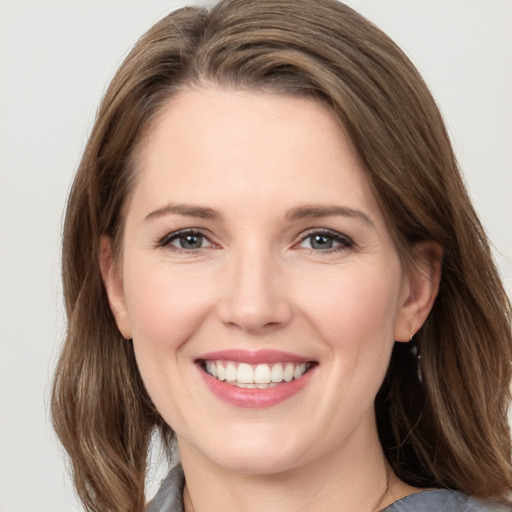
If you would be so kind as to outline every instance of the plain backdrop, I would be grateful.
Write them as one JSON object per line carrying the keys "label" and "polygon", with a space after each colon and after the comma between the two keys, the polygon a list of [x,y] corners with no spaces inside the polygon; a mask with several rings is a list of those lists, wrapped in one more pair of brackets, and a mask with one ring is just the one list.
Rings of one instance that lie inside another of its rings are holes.
{"label": "plain backdrop", "polygon": [[[71,512],[79,510],[65,466],[63,454],[53,434],[48,415],[48,398],[52,371],[63,336],[64,328],[59,260],[63,211],[69,187],[105,87],[125,54],[142,33],[163,15],[184,3],[171,0],[0,0],[0,401],[0,512]],[[495,256],[510,294],[512,285],[512,2],[508,0],[355,0],[349,3],[392,36],[422,72],[444,114],[474,202],[495,247]]]}

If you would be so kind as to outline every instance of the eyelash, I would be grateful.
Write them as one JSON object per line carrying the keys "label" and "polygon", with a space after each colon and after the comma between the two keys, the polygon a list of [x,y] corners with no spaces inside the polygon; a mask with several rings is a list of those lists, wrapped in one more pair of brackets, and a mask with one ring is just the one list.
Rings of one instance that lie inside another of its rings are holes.
{"label": "eyelash", "polygon": [[[349,237],[338,232],[326,229],[311,229],[300,237],[299,241],[292,246],[298,247],[307,240],[314,236],[328,238],[340,245],[326,249],[302,248],[309,254],[331,254],[356,247],[354,243]],[[205,233],[199,229],[185,229],[167,234],[156,242],[156,247],[167,248],[175,252],[188,254],[192,253],[196,253],[205,248],[201,247],[193,249],[187,249],[170,245],[173,241],[177,240],[181,237],[192,236],[201,236],[211,244],[215,245]]]}
{"label": "eyelash", "polygon": [[198,236],[202,237],[206,240],[211,244],[213,244],[208,236],[202,230],[198,229],[184,229],[178,231],[167,234],[156,242],[156,247],[168,248],[168,249],[178,253],[184,253],[186,254],[195,253],[205,248],[201,247],[196,249],[187,249],[171,245],[171,242],[177,240],[181,237],[192,236]]}
{"label": "eyelash", "polygon": [[323,255],[335,253],[356,247],[354,243],[349,237],[338,232],[326,229],[312,229],[300,237],[299,242],[295,246],[302,244],[305,241],[315,236],[325,237],[325,238],[331,239],[340,245],[327,249],[323,249],[323,250],[311,248],[302,248],[310,254],[319,254]]}

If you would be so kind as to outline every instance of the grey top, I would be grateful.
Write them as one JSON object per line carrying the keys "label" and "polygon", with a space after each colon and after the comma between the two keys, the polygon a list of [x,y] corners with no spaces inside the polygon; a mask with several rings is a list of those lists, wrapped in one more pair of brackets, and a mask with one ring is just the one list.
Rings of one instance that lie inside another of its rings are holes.
{"label": "grey top", "polygon": [[[397,501],[385,508],[380,512],[506,512],[512,509],[502,507],[481,501],[456,491],[441,489],[436,490],[428,490],[407,496]],[[184,512],[182,494],[185,481],[182,469],[179,464],[169,472],[155,497],[147,507],[146,512]]]}

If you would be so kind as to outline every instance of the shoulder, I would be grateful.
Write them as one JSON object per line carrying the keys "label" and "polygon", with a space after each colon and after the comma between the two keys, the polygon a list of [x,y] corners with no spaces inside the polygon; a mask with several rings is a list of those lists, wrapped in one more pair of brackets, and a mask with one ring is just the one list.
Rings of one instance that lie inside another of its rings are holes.
{"label": "shoulder", "polygon": [[386,507],[382,512],[506,512],[511,510],[509,507],[479,500],[456,491],[443,489],[424,491],[407,496]]}
{"label": "shoulder", "polygon": [[184,512],[183,503],[183,490],[185,481],[181,465],[178,465],[172,469],[162,483],[156,495],[146,507],[145,512]]}
{"label": "shoulder", "polygon": [[[385,508],[380,512],[507,512],[511,512],[511,508],[475,499],[457,491],[439,489],[437,490],[424,491],[407,496],[397,501]],[[144,512],[184,512],[183,503],[183,497],[184,477],[181,465],[177,465],[168,474],[156,495],[146,508]]]}

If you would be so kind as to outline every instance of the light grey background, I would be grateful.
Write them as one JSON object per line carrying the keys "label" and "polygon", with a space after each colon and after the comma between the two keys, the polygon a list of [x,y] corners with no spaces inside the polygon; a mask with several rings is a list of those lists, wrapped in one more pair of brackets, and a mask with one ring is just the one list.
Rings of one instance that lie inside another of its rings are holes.
{"label": "light grey background", "polygon": [[[48,401],[50,377],[64,332],[59,262],[61,223],[67,192],[95,114],[95,110],[110,77],[131,45],[157,19],[185,2],[169,0],[0,0],[0,327],[0,512],[79,511],[60,451],[49,424]],[[423,73],[444,114],[472,196],[496,249],[496,258],[510,294],[512,287],[512,2],[508,0],[353,0],[349,3],[390,34],[404,49]]]}

